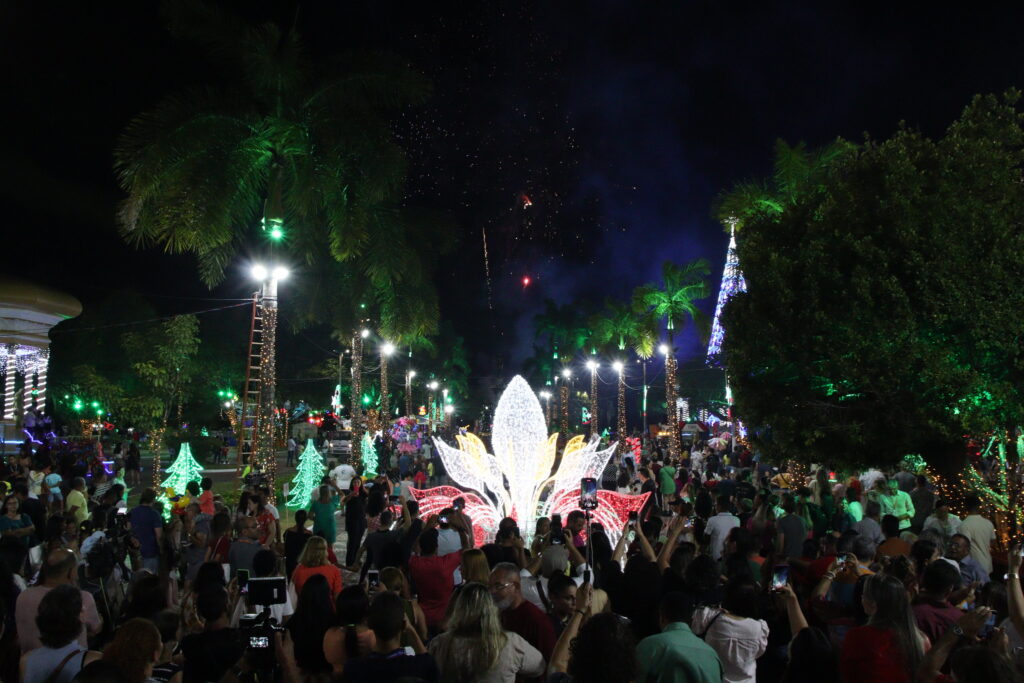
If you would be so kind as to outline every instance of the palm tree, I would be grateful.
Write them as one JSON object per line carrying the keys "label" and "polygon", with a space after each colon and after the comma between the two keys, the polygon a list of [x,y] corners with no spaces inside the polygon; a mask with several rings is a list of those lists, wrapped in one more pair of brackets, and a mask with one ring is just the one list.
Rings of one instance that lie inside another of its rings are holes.
{"label": "palm tree", "polygon": [[675,386],[677,361],[675,357],[674,336],[688,318],[696,325],[702,337],[707,335],[708,320],[695,302],[708,296],[709,289],[706,279],[711,270],[707,260],[699,259],[681,267],[668,261],[662,265],[662,284],[649,284],[636,288],[633,297],[634,308],[639,312],[646,312],[664,321],[668,340],[666,352],[666,402],[669,413],[670,435],[670,456],[675,457],[679,452],[679,445],[677,421],[674,415],[677,404]]}
{"label": "palm tree", "polygon": [[[620,352],[625,351],[628,346],[632,346],[637,354],[644,360],[652,355],[656,337],[654,317],[648,311],[638,312],[634,307],[607,299],[605,312],[590,319],[594,343],[599,347],[612,347]],[[625,437],[627,433],[627,424],[625,406],[625,364],[621,358],[617,361],[620,365],[618,372],[617,417],[618,449],[620,453],[625,450]],[[596,382],[594,389],[596,395]]]}
{"label": "palm tree", "polygon": [[839,139],[819,149],[809,150],[803,142],[791,146],[779,138],[775,145],[774,172],[767,181],[745,181],[738,183],[728,192],[721,195],[716,202],[714,213],[717,219],[725,225],[741,228],[744,222],[760,217],[779,215],[800,196],[815,186],[819,186],[833,163],[856,148],[852,143]]}
{"label": "palm tree", "polygon": [[[208,3],[184,0],[169,5],[171,31],[209,51],[222,69],[226,86],[197,88],[174,95],[129,122],[115,150],[116,167],[127,196],[119,215],[121,233],[130,244],[196,255],[202,279],[211,286],[222,280],[228,263],[262,237],[294,264],[315,269],[326,260],[346,263],[350,276],[345,283],[333,282],[333,294],[340,299],[338,289],[359,281],[366,294],[365,302],[379,308],[382,324],[392,319],[406,330],[432,332],[437,322],[437,303],[428,268],[431,225],[402,204],[406,164],[402,149],[394,142],[388,115],[425,100],[430,88],[424,79],[394,59],[350,59],[342,66],[319,69],[304,51],[294,26],[248,25]],[[399,296],[408,291],[417,291],[417,297]]]}

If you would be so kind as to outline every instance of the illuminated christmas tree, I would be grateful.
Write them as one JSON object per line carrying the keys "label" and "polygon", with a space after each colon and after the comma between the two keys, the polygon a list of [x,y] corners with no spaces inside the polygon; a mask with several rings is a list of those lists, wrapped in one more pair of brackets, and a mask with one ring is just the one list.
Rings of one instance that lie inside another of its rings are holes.
{"label": "illuminated christmas tree", "polygon": [[724,337],[725,331],[721,323],[721,315],[725,304],[736,293],[746,291],[746,284],[739,263],[737,252],[735,234],[735,223],[731,223],[731,234],[723,276],[716,306],[707,354],[708,364],[718,365],[718,357]]}
{"label": "illuminated christmas tree", "polygon": [[362,461],[364,468],[363,477],[373,477],[377,475],[378,459],[373,440],[368,433],[364,433],[362,440]]}
{"label": "illuminated christmas tree", "polygon": [[187,483],[191,481],[200,482],[202,478],[201,473],[202,467],[193,457],[189,442],[183,442],[180,447],[179,452],[173,463],[165,472],[169,475],[161,484],[161,488],[165,490],[169,488],[173,489],[177,495],[185,494]]}
{"label": "illuminated christmas tree", "polygon": [[[189,442],[182,442],[178,454],[173,463],[165,472],[169,475],[161,484],[157,500],[163,504],[163,516],[166,520],[170,520],[172,507],[177,504],[177,498],[185,494],[187,484],[191,481],[200,482],[202,478],[201,474],[202,466],[193,458]],[[169,495],[172,490],[175,496]]]}
{"label": "illuminated christmas tree", "polygon": [[309,505],[312,495],[322,483],[325,467],[323,458],[314,446],[312,439],[308,439],[306,448],[300,456],[299,465],[292,483],[290,494],[286,506],[293,508],[304,508]]}

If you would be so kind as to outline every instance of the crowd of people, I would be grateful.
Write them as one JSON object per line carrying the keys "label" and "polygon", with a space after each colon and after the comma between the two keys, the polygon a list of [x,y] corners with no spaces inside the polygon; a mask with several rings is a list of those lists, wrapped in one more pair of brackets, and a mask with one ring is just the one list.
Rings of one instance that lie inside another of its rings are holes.
{"label": "crowd of people", "polygon": [[409,489],[432,476],[429,454],[393,453],[381,463],[386,474],[364,480],[356,465],[334,462],[307,506],[283,517],[267,488],[247,485],[237,497],[216,494],[211,480],[190,483],[186,494],[172,503],[148,488],[129,491],[118,462],[113,475],[82,461],[65,470],[51,452],[28,449],[8,460],[0,537],[0,680],[33,683],[106,682],[312,681],[579,682],[790,682],[839,680],[845,683],[1018,681],[1024,622],[1019,549],[1003,550],[980,498],[968,492],[963,501],[942,500],[926,477],[910,471],[835,474],[822,467],[804,474],[759,464],[748,451],[725,455],[698,444],[674,459],[657,447],[615,458],[604,478],[606,487],[649,496],[642,512],[619,529],[605,529],[579,512],[539,519],[531,530],[506,517],[485,544],[475,545],[474,523],[460,503],[424,519]]}

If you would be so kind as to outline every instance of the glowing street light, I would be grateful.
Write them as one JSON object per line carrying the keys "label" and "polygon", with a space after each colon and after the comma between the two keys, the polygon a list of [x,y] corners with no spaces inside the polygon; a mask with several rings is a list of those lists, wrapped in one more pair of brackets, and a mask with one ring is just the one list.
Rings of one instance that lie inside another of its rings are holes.
{"label": "glowing street light", "polygon": [[614,361],[612,364],[612,368],[621,375],[624,368],[624,364],[620,361]]}
{"label": "glowing street light", "polygon": [[571,377],[571,370],[567,368],[566,368],[562,370],[561,374],[563,378],[568,379]]}
{"label": "glowing street light", "polygon": [[381,348],[381,353],[386,356],[389,356],[393,354],[395,350],[395,346],[389,342],[385,342]]}
{"label": "glowing street light", "polygon": [[669,351],[669,348],[667,344],[660,344],[658,348],[659,353],[663,355],[668,355]]}
{"label": "glowing street light", "polygon": [[365,339],[366,338],[370,335],[370,331],[368,329],[364,328],[360,333],[361,337]]}
{"label": "glowing street light", "polygon": [[432,391],[436,391],[437,390],[439,386],[438,382],[435,380],[433,381],[432,381],[428,384],[428,388]]}

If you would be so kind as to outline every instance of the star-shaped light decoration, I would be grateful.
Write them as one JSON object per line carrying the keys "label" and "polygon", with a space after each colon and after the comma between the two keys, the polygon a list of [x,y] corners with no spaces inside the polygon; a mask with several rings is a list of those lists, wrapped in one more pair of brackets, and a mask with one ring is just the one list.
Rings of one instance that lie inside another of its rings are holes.
{"label": "star-shaped light decoration", "polygon": [[[564,522],[569,512],[578,509],[580,480],[585,477],[599,478],[616,447],[615,443],[599,451],[600,438],[595,436],[587,443],[581,435],[570,439],[563,450],[560,464],[555,468],[558,434],[548,435],[541,403],[525,380],[517,375],[509,383],[497,404],[492,431],[492,455],[478,437],[471,433],[456,436],[460,448],[454,448],[435,437],[438,453],[450,478],[469,493],[450,486],[423,490],[412,489],[412,494],[420,504],[420,513],[426,517],[447,507],[457,498],[464,497],[466,514],[472,519],[477,544],[493,537],[499,521],[506,516],[516,519],[523,534],[532,537],[537,517],[560,513]],[[599,507],[591,513],[593,520],[602,524],[614,543],[630,513],[642,508],[649,494],[635,496],[602,490],[598,492]]]}

